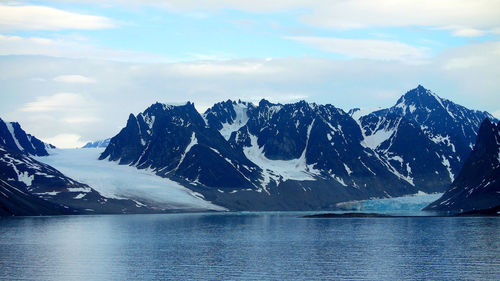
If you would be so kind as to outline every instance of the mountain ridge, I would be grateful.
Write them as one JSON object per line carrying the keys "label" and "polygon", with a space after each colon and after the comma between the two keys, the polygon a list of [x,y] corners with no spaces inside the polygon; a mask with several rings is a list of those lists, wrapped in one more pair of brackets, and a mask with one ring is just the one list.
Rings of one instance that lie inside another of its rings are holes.
{"label": "mountain ridge", "polygon": [[218,205],[240,210],[279,209],[323,209],[342,201],[375,197],[388,197],[423,192],[442,192],[452,181],[471,149],[469,140],[474,138],[482,117],[493,117],[485,112],[474,111],[442,99],[420,85],[402,96],[393,107],[379,110],[353,118],[354,111],[346,112],[331,105],[320,105],[303,101],[290,104],[275,104],[263,99],[257,104],[229,100],[217,103],[200,115],[189,101],[185,106],[170,106],[156,103],[137,115],[130,115],[126,126],[114,137],[99,158],[142,168],[152,169],[160,176],[172,179],[201,194]]}

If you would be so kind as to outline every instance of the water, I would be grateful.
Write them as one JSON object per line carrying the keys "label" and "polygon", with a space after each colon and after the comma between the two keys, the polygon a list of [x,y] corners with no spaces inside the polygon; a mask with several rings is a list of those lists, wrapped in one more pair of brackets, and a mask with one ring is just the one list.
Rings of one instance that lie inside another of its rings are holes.
{"label": "water", "polygon": [[0,280],[158,280],[162,279],[181,280],[333,280],[352,279],[356,280],[447,279],[493,280],[500,278],[500,218],[457,218],[445,217],[304,219],[298,217],[302,213],[239,213],[200,214],[77,216],[13,218],[0,219]]}

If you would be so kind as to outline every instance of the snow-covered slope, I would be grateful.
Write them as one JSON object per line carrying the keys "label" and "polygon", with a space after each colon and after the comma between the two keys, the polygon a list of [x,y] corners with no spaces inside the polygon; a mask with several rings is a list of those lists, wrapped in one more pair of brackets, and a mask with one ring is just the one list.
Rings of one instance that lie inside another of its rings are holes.
{"label": "snow-covered slope", "polygon": [[225,209],[204,200],[202,196],[168,179],[157,176],[152,172],[145,169],[139,170],[134,167],[123,165],[118,165],[114,162],[102,161],[98,161],[99,155],[103,152],[103,148],[95,149],[54,149],[50,151],[50,156],[42,157],[37,157],[37,160],[48,164],[56,168],[66,175],[87,184],[105,196],[112,198],[124,198],[133,199],[143,204],[154,207],[165,209],[218,210],[223,210]]}

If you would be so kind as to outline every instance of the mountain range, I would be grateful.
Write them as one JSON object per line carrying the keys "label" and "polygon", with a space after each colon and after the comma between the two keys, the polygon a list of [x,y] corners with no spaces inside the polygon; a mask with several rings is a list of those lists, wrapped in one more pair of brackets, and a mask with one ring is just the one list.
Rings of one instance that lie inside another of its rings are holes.
{"label": "mountain range", "polygon": [[[340,202],[402,196],[419,193],[446,192],[442,198],[427,208],[442,211],[478,209],[479,205],[465,202],[462,195],[465,184],[471,194],[482,194],[478,190],[489,190],[481,196],[467,196],[483,202],[492,197],[497,202],[498,187],[494,179],[499,171],[486,172],[488,165],[500,165],[492,155],[498,155],[498,126],[492,122],[499,122],[487,112],[468,109],[443,98],[420,86],[405,93],[391,108],[371,110],[353,109],[347,112],[330,104],[321,105],[304,101],[288,104],[272,103],[264,99],[257,104],[230,100],[217,103],[200,115],[191,102],[177,106],[155,103],[137,115],[130,114],[125,126],[118,134],[110,139],[87,143],[84,148],[98,148],[99,160],[132,167],[125,170],[115,169],[107,170],[122,173],[130,173],[131,169],[137,171],[148,183],[135,183],[117,196],[105,196],[88,184],[71,178],[46,163],[55,148],[26,133],[18,123],[0,121],[0,179],[3,192],[0,198],[0,208],[4,214],[26,214],[145,213],[166,211],[174,206],[196,210],[316,210],[335,209]],[[99,170],[81,177],[73,164],[67,171],[80,179],[92,179],[92,185],[100,183],[93,180],[95,176],[103,176]],[[163,192],[159,201],[144,194],[153,191],[155,195],[162,184],[170,186],[172,200]],[[120,185],[117,179],[126,175],[117,174],[105,181]],[[78,162],[80,153],[69,154],[72,162]],[[171,202],[162,208],[160,202]],[[60,156],[59,162],[69,160]],[[154,175],[164,181],[152,179]],[[475,192],[470,191],[473,183]]]}
{"label": "mountain range", "polygon": [[275,104],[263,99],[257,104],[230,100],[216,104],[203,114],[198,113],[191,102],[179,107],[157,103],[137,115],[130,115],[125,127],[111,140],[99,159],[153,171],[159,176],[171,179],[202,195],[209,201],[232,210],[309,210],[334,208],[335,203],[379,197],[391,197],[424,192],[444,192],[452,182],[472,149],[481,122],[487,118],[495,120],[489,113],[471,110],[440,97],[420,85],[405,94],[390,108],[367,112],[357,109],[346,112],[331,105],[320,105],[303,101],[291,104]]}

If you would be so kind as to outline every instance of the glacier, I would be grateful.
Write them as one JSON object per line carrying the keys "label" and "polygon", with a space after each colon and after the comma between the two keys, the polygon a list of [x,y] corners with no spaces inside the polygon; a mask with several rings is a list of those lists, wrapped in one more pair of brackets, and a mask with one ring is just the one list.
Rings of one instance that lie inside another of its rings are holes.
{"label": "glacier", "polygon": [[344,202],[336,204],[338,208],[344,210],[364,212],[369,212],[394,215],[404,215],[419,216],[428,215],[429,211],[422,211],[423,208],[441,197],[444,193],[435,193],[429,194],[419,191],[418,193],[408,196],[388,198],[381,198],[368,200]]}
{"label": "glacier", "polygon": [[138,169],[135,167],[124,165],[119,165],[115,162],[103,161],[98,160],[99,155],[104,151],[104,148],[78,149],[53,149],[49,150],[49,156],[33,157],[39,161],[47,164],[57,169],[67,176],[86,184],[98,191],[102,195],[109,198],[124,199],[132,199],[148,206],[161,209],[184,210],[190,209],[195,210],[204,210],[225,211],[226,209],[203,199],[196,193],[171,180],[159,177],[152,170],[144,169]]}

